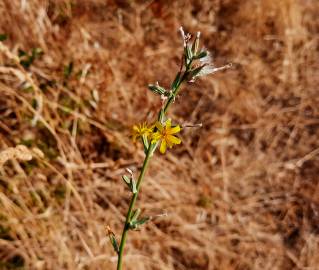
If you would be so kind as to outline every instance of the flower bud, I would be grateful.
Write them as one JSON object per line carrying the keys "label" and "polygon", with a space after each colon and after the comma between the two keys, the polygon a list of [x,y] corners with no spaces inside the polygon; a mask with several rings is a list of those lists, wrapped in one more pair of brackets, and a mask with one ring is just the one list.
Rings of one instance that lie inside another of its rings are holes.
{"label": "flower bud", "polygon": [[193,43],[192,48],[193,55],[196,55],[198,50],[199,46],[200,32],[197,32],[196,37]]}

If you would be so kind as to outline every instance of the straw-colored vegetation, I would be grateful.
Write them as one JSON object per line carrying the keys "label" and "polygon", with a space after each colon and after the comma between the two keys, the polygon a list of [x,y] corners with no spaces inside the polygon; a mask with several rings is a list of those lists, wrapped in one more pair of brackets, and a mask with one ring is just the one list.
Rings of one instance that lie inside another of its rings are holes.
{"label": "straw-colored vegetation", "polygon": [[247,269],[300,269],[315,270],[319,268],[319,79],[319,2],[315,0],[211,1],[119,1],[85,0],[79,1],[1,0],[0,5],[0,123],[0,269],[115,269],[117,260],[107,234],[107,224],[119,238],[129,202],[129,192],[120,179],[128,167],[136,174],[143,159],[143,147],[129,139],[131,127],[136,123],[154,120],[162,102],[146,88],[147,84],[157,82],[168,88],[178,67],[182,48],[177,30],[182,24],[188,32],[201,31],[204,44],[214,57],[217,67],[232,62],[233,68],[185,86],[169,114],[176,123],[193,124],[202,123],[202,127],[185,129],[181,131],[182,144],[163,155],[154,155],[137,203],[144,216],[153,216],[152,220],[137,231],[130,232],[125,249],[125,270],[176,269],[180,270]]}

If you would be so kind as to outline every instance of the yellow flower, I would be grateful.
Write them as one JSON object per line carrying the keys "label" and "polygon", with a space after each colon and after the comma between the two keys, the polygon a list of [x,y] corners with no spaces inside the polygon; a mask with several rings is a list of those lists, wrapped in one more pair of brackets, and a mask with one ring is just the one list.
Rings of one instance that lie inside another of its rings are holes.
{"label": "yellow flower", "polygon": [[143,135],[150,136],[152,132],[152,127],[147,126],[147,124],[148,123],[144,122],[140,124],[138,124],[133,126],[132,131],[132,138],[135,143],[136,139],[142,137]]}
{"label": "yellow flower", "polygon": [[167,146],[171,148],[174,144],[180,144],[181,140],[177,137],[172,134],[174,134],[179,133],[181,129],[179,125],[175,126],[176,127],[171,127],[171,121],[169,118],[165,123],[164,125],[157,121],[155,125],[157,128],[159,130],[152,134],[152,143],[156,143],[157,141],[161,141],[160,147],[160,151],[162,154],[165,153]]}

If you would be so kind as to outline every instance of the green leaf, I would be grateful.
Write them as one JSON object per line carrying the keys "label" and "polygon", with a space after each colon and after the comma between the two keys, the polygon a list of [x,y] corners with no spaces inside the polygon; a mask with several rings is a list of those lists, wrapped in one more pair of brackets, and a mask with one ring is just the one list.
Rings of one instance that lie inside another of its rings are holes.
{"label": "green leaf", "polygon": [[118,254],[119,252],[119,246],[116,239],[114,234],[112,233],[109,234],[110,241],[113,247],[115,252]]}
{"label": "green leaf", "polygon": [[207,51],[203,51],[199,52],[195,57],[194,55],[194,59],[200,59],[206,57],[208,55]]}
{"label": "green leaf", "polygon": [[133,179],[135,178],[131,178],[130,187],[133,194],[137,193],[137,189],[135,180]]}
{"label": "green leaf", "polygon": [[194,79],[204,67],[206,65],[203,65],[190,71],[188,77],[189,80]]}
{"label": "green leaf", "polygon": [[158,85],[149,84],[148,86],[149,90],[150,90],[155,93],[161,95],[165,95],[166,91],[166,89]]}
{"label": "green leaf", "polygon": [[138,226],[142,225],[149,221],[150,219],[150,217],[145,217],[141,219],[136,221],[135,224]]}
{"label": "green leaf", "polygon": [[175,90],[180,82],[180,80],[181,72],[178,72],[171,86],[171,89]]}
{"label": "green leaf", "polygon": [[133,230],[137,229],[140,226],[144,224],[150,220],[152,218],[148,217],[145,217],[139,220],[132,220],[129,224],[129,228]]}
{"label": "green leaf", "polygon": [[137,191],[136,183],[134,179],[134,178],[129,177],[125,175],[123,175],[122,178],[123,180],[130,189],[134,195]]}
{"label": "green leaf", "polygon": [[7,39],[7,35],[5,34],[0,34],[0,41],[5,41]]}
{"label": "green leaf", "polygon": [[130,187],[131,178],[127,177],[129,176],[123,175],[122,178],[125,183]]}
{"label": "green leaf", "polygon": [[131,218],[131,222],[134,221],[136,221],[141,211],[139,208],[135,210],[134,211]]}

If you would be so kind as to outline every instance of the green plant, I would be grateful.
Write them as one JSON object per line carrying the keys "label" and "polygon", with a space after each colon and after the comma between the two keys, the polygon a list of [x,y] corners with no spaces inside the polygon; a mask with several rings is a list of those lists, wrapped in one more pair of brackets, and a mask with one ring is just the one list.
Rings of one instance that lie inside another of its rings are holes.
{"label": "green plant", "polygon": [[175,135],[180,132],[181,128],[179,125],[172,125],[171,119],[167,117],[168,110],[175,100],[180,90],[182,84],[186,82],[194,82],[197,77],[207,75],[231,66],[229,65],[217,68],[213,66],[211,58],[208,51],[204,49],[199,50],[199,45],[200,33],[198,32],[193,40],[191,35],[185,33],[181,26],[180,30],[183,40],[183,52],[180,69],[177,74],[169,90],[157,84],[147,86],[151,91],[160,96],[163,102],[156,122],[151,124],[144,123],[133,126],[133,130],[132,134],[133,140],[140,139],[144,146],[145,158],[137,181],[134,179],[133,172],[128,168],[129,176],[125,175],[122,177],[125,183],[129,188],[132,194],[120,242],[118,245],[115,235],[109,227],[107,228],[109,237],[115,251],[118,255],[118,259],[117,270],[122,270],[124,250],[129,230],[134,230],[149,221],[150,217],[139,218],[140,213],[140,209],[134,209],[137,198],[147,169],[151,158],[158,146],[161,153],[164,154],[167,148],[181,143],[181,139]]}

